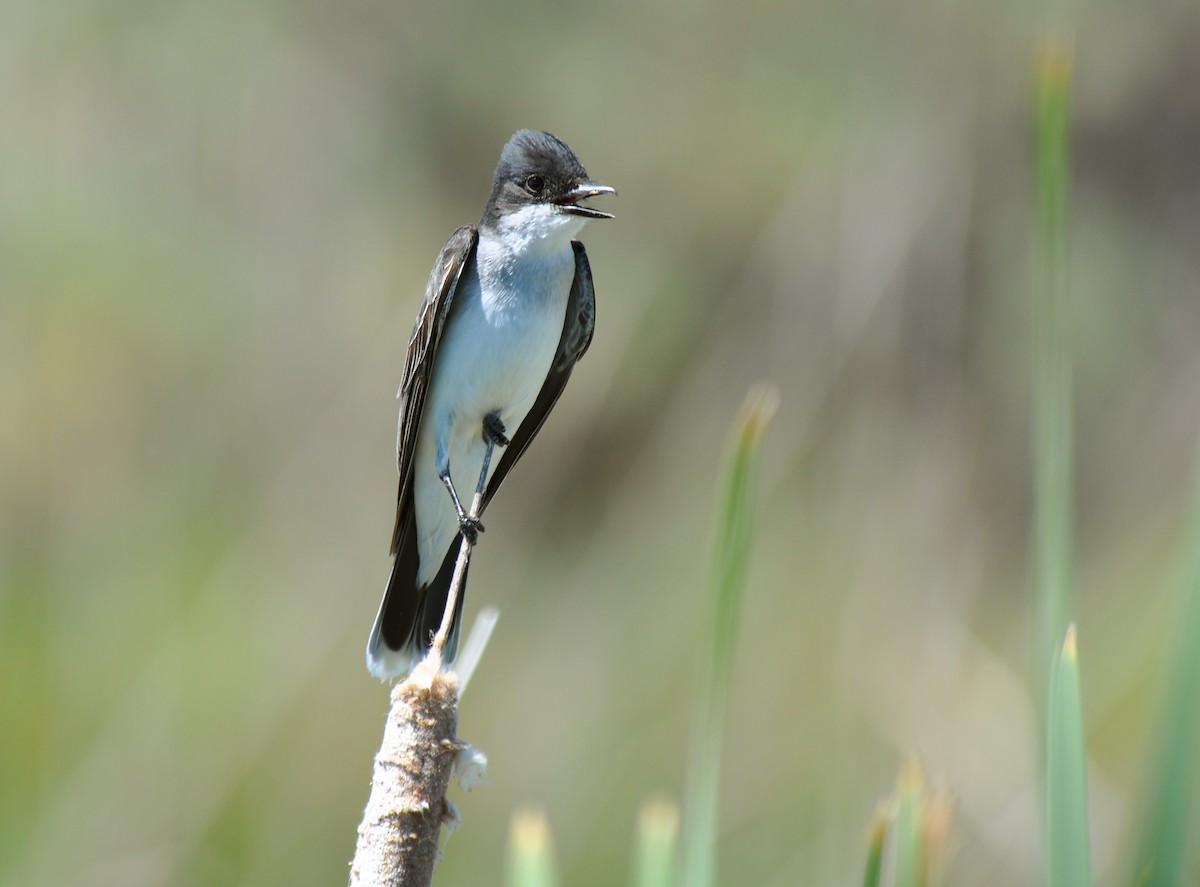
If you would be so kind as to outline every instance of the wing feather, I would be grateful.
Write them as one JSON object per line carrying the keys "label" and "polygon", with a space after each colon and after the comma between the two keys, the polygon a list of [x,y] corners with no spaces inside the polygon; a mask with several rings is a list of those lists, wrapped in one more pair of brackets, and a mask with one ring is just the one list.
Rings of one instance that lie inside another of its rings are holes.
{"label": "wing feather", "polygon": [[413,465],[425,398],[429,386],[441,336],[462,272],[478,242],[478,232],[475,226],[462,226],[452,234],[436,260],[428,282],[425,297],[409,340],[402,379],[398,394],[400,405],[397,435],[397,460],[399,479],[397,512],[390,552],[396,555],[404,535],[406,521],[411,519]]}

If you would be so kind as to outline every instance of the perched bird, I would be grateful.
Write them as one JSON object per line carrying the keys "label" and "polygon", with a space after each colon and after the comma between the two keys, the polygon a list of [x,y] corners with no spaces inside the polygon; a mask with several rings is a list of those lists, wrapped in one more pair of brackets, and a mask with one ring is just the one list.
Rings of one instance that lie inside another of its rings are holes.
{"label": "perched bird", "polygon": [[[381,679],[406,674],[425,654],[442,620],[457,555],[464,534],[472,543],[483,528],[468,512],[472,494],[480,490],[485,506],[543,424],[592,338],[595,310],[592,276],[584,246],[574,239],[588,220],[613,217],[581,203],[588,198],[617,192],[611,187],[593,182],[571,149],[550,133],[522,130],[513,135],[501,152],[490,195],[478,226],[462,226],[452,234],[435,262],[408,346],[399,396],[398,458],[399,480],[398,505],[392,543],[393,569],[365,651],[369,671]],[[452,661],[457,649],[464,595],[459,595],[445,651],[445,661]]]}

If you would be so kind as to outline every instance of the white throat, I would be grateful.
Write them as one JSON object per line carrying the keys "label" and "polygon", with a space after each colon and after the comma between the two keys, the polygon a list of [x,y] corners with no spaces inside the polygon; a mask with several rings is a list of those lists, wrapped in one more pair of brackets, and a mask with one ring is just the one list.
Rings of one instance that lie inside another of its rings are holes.
{"label": "white throat", "polygon": [[538,203],[526,205],[515,211],[503,215],[497,222],[495,234],[507,250],[518,255],[527,252],[557,252],[567,247],[572,239],[581,231],[587,220],[582,217],[566,213],[553,204]]}

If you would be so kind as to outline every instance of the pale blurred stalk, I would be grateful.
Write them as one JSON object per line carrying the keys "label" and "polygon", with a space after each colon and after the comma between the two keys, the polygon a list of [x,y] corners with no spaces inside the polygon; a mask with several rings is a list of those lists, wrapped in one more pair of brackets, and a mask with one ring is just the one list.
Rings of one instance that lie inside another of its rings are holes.
{"label": "pale blurred stalk", "polygon": [[508,887],[557,887],[556,866],[549,824],[541,810],[518,811],[514,816],[510,829],[509,844]]}
{"label": "pale blurred stalk", "polygon": [[664,800],[651,800],[643,805],[639,817],[634,864],[633,887],[676,887],[679,826],[679,810],[677,804]]}
{"label": "pale blurred stalk", "polygon": [[1086,752],[1081,701],[1076,633],[1074,625],[1069,625],[1052,671],[1047,718],[1046,808],[1047,812],[1047,862],[1049,887],[1087,887],[1091,884],[1089,830],[1086,777]]}
{"label": "pale blurred stalk", "polygon": [[921,887],[924,883],[923,849],[921,831],[925,791],[924,771],[917,762],[908,762],[900,773],[898,812],[895,823],[895,867],[893,883],[897,887]]}
{"label": "pale blurred stalk", "polygon": [[944,882],[944,875],[948,859],[953,817],[953,803],[946,794],[930,790],[923,766],[915,759],[910,759],[901,767],[894,796],[878,804],[870,826],[867,860],[863,882],[865,887],[936,887]]}

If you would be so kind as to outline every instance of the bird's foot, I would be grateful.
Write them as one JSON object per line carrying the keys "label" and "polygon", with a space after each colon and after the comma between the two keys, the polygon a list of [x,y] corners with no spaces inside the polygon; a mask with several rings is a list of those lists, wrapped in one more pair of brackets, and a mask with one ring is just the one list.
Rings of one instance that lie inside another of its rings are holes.
{"label": "bird's foot", "polygon": [[485,442],[502,448],[508,446],[511,440],[505,435],[506,429],[504,424],[501,420],[498,413],[494,412],[486,415],[483,421],[483,438]]}
{"label": "bird's foot", "polygon": [[477,544],[479,534],[485,531],[484,526],[478,518],[466,513],[461,513],[458,518],[460,532],[470,545],[473,546]]}

